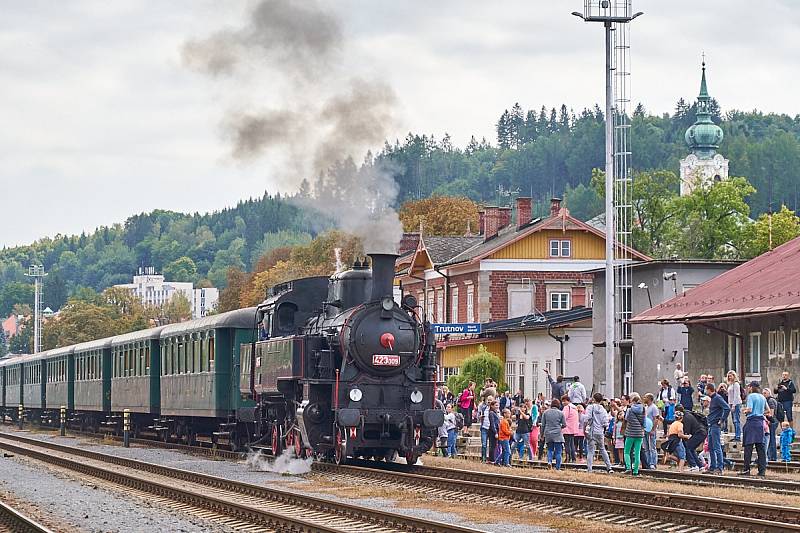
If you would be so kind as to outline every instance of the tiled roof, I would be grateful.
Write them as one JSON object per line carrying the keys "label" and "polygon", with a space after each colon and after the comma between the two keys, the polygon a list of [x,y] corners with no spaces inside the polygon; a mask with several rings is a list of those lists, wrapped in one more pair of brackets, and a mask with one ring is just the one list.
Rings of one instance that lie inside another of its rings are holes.
{"label": "tiled roof", "polygon": [[714,278],[694,288],[685,294],[673,298],[634,317],[630,322],[637,323],[682,321],[727,318],[800,309],[800,236],[768,252]]}
{"label": "tiled roof", "polygon": [[543,219],[535,219],[518,230],[514,222],[499,230],[497,237],[484,242],[483,236],[475,237],[470,237],[470,239],[477,239],[474,245],[453,256],[443,264],[455,264],[469,261],[488,252],[499,248],[509,243],[526,231],[539,223]]}
{"label": "tiled roof", "polygon": [[584,320],[591,320],[592,316],[592,309],[581,306],[569,310],[561,311],[550,311],[545,313],[533,314],[487,323],[482,326],[482,332],[488,333],[543,329],[550,327],[560,327]]}
{"label": "tiled roof", "polygon": [[483,236],[474,236],[470,237],[462,236],[443,237],[431,236],[427,236],[422,239],[431,261],[436,265],[444,264],[465,251],[470,249],[483,242]]}
{"label": "tiled roof", "polygon": [[598,230],[605,232],[606,227],[605,226],[605,213],[603,212],[588,220],[584,223]]}

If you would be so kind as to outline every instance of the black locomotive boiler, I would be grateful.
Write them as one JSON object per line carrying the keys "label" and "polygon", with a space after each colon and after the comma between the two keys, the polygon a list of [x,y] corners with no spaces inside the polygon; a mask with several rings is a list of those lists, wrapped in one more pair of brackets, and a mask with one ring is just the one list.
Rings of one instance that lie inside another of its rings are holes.
{"label": "black locomotive boiler", "polygon": [[241,361],[239,422],[252,427],[248,433],[277,453],[288,445],[299,457],[309,453],[341,462],[349,457],[384,458],[391,460],[399,454],[412,464],[433,445],[438,427],[443,423],[443,412],[435,406],[436,376],[436,349],[431,325],[419,319],[416,298],[407,294],[398,305],[393,296],[395,254],[370,254],[371,270],[365,261],[356,261],[352,269],[328,277],[314,277],[295,280],[272,287],[267,298],[257,309],[259,341],[241,346]]}

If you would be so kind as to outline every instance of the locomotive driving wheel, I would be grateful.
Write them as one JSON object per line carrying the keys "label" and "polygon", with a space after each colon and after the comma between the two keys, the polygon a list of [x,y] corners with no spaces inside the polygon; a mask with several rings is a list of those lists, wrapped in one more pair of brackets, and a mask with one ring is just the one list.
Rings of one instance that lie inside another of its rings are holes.
{"label": "locomotive driving wheel", "polygon": [[277,457],[281,453],[280,431],[279,427],[276,423],[272,428],[271,447],[273,455]]}
{"label": "locomotive driving wheel", "polygon": [[306,458],[305,449],[302,440],[302,436],[299,429],[295,429],[292,434],[293,434],[294,444],[294,450],[296,458],[304,459]]}
{"label": "locomotive driving wheel", "polygon": [[346,458],[346,440],[345,433],[343,428],[337,428],[336,433],[335,445],[334,452],[334,460],[337,465],[345,464]]}

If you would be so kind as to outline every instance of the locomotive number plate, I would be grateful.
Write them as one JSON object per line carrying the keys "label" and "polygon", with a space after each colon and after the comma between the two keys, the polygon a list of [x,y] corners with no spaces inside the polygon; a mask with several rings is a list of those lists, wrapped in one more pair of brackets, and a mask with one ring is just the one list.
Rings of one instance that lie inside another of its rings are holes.
{"label": "locomotive number plate", "polygon": [[400,355],[374,354],[372,361],[373,366],[400,366]]}

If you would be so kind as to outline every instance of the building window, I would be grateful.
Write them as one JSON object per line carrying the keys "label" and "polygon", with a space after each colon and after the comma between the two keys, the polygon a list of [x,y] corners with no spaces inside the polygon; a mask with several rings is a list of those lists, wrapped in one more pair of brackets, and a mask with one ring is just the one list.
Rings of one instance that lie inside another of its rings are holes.
{"label": "building window", "polygon": [[428,290],[427,295],[426,317],[429,321],[434,319],[434,294],[433,290]]}
{"label": "building window", "polygon": [[476,322],[476,319],[474,309],[474,286],[470,285],[467,290],[467,305],[466,303],[467,311],[467,320],[470,322]]}
{"label": "building window", "polygon": [[456,323],[459,321],[458,304],[458,287],[451,287],[451,306],[450,321]]}
{"label": "building window", "polygon": [[525,394],[525,362],[519,362],[518,367],[518,390],[522,391],[523,397]]}
{"label": "building window", "polygon": [[800,357],[800,329],[792,329],[790,336],[790,348],[791,354],[793,359]]}
{"label": "building window", "polygon": [[532,363],[532,398],[535,402],[538,397],[539,367],[539,363],[536,361]]}
{"label": "building window", "polygon": [[551,292],[550,295],[550,310],[570,310],[570,292]]}
{"label": "building window", "polygon": [[[545,382],[545,395],[546,399],[551,398],[552,394],[549,378]],[[545,361],[545,368],[548,373],[552,375],[552,361]]]}
{"label": "building window", "polygon": [[738,337],[731,335],[727,335],[726,352],[727,370],[732,370],[739,373],[739,366],[740,346]]}
{"label": "building window", "polygon": [[768,352],[769,358],[774,358],[779,356],[784,357],[786,351],[785,334],[785,330],[772,330],[768,332]]}
{"label": "building window", "polygon": [[444,294],[443,290],[440,289],[436,291],[436,319],[438,323],[444,323],[445,321]]}
{"label": "building window", "polygon": [[750,333],[750,348],[749,371],[752,374],[760,375],[760,363],[761,359],[760,340],[761,335],[760,331],[755,333]]}
{"label": "building window", "polygon": [[459,375],[460,369],[459,367],[443,367],[442,369],[442,373],[443,381],[445,382],[447,381],[449,377]]}
{"label": "building window", "polygon": [[551,239],[549,245],[550,243],[550,257],[571,257],[571,240],[565,240]]}
{"label": "building window", "polygon": [[506,362],[506,373],[505,380],[507,385],[509,389],[513,393],[513,387],[515,383],[516,373],[515,371],[516,367],[516,362]]}
{"label": "building window", "polygon": [[535,285],[529,280],[523,280],[523,283],[508,284],[507,288],[508,294],[508,318],[523,317],[532,313],[534,309],[534,303]]}

